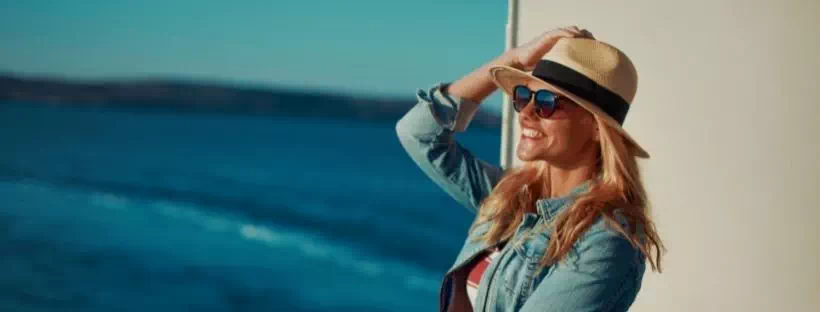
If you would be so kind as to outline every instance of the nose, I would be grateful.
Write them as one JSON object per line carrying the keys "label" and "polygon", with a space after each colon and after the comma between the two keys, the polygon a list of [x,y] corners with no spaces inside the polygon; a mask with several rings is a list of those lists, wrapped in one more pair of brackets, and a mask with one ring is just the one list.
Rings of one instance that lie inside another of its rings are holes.
{"label": "nose", "polygon": [[538,121],[537,114],[536,116],[535,110],[535,106],[533,102],[532,104],[532,99],[519,113],[519,119],[522,121],[526,120],[530,122],[534,122]]}

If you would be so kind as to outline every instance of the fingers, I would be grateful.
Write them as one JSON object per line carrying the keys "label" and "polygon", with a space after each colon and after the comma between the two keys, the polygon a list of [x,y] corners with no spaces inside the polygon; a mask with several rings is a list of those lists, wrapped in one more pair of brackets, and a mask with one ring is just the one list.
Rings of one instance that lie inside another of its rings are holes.
{"label": "fingers", "polygon": [[588,38],[594,38],[590,32],[573,25],[571,26],[558,28],[545,32],[539,37],[533,39],[518,50],[520,62],[522,64],[526,66],[536,61],[551,49],[560,38],[573,38],[577,37]]}
{"label": "fingers", "polygon": [[568,38],[580,36],[580,32],[576,31],[569,27],[563,27],[548,31],[544,33],[539,37],[534,40],[538,41],[540,45],[549,45],[557,39],[563,37],[570,37]]}
{"label": "fingers", "polygon": [[564,32],[572,35],[573,36],[578,36],[582,34],[580,29],[576,26],[568,26],[570,27],[566,27],[560,28],[565,31]]}
{"label": "fingers", "polygon": [[563,27],[558,29],[560,34],[567,37],[578,37],[591,38],[595,39],[591,32],[585,29],[582,29],[574,25],[573,26]]}

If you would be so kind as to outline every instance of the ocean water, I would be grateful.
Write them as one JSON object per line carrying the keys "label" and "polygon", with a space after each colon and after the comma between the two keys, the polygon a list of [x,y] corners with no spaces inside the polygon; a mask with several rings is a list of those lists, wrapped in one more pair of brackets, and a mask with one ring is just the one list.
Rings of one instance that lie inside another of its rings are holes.
{"label": "ocean water", "polygon": [[[441,277],[454,260],[473,215],[441,191],[412,162],[396,140],[394,124],[276,117],[206,115],[84,109],[26,103],[0,103],[0,311],[434,311]],[[497,163],[499,131],[474,129],[459,136],[460,142],[485,159]]]}

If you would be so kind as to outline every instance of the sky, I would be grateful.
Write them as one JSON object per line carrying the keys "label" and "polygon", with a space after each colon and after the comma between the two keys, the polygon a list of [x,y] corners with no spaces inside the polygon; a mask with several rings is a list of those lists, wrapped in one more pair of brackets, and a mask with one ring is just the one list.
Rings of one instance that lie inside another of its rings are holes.
{"label": "sky", "polygon": [[18,1],[0,0],[0,72],[30,75],[88,79],[173,78],[212,80],[268,86],[305,88],[384,96],[405,96],[440,81],[453,81],[503,52],[506,17],[506,1],[426,0],[333,0],[310,1],[301,0],[231,1],[203,0],[168,1],[146,0],[136,1],[110,0],[100,1],[34,0]]}

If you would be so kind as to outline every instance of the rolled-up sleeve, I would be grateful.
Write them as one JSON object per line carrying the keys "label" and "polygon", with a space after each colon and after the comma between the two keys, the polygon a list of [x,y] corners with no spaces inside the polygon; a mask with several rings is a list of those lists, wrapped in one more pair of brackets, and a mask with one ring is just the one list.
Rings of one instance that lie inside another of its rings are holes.
{"label": "rolled-up sleeve", "polygon": [[437,84],[430,89],[417,91],[418,103],[397,122],[396,129],[400,142],[411,158],[433,181],[465,207],[475,212],[483,199],[490,193],[502,174],[502,169],[476,157],[454,139],[453,133],[466,130],[478,108],[478,103],[450,95],[446,91],[448,84]]}

